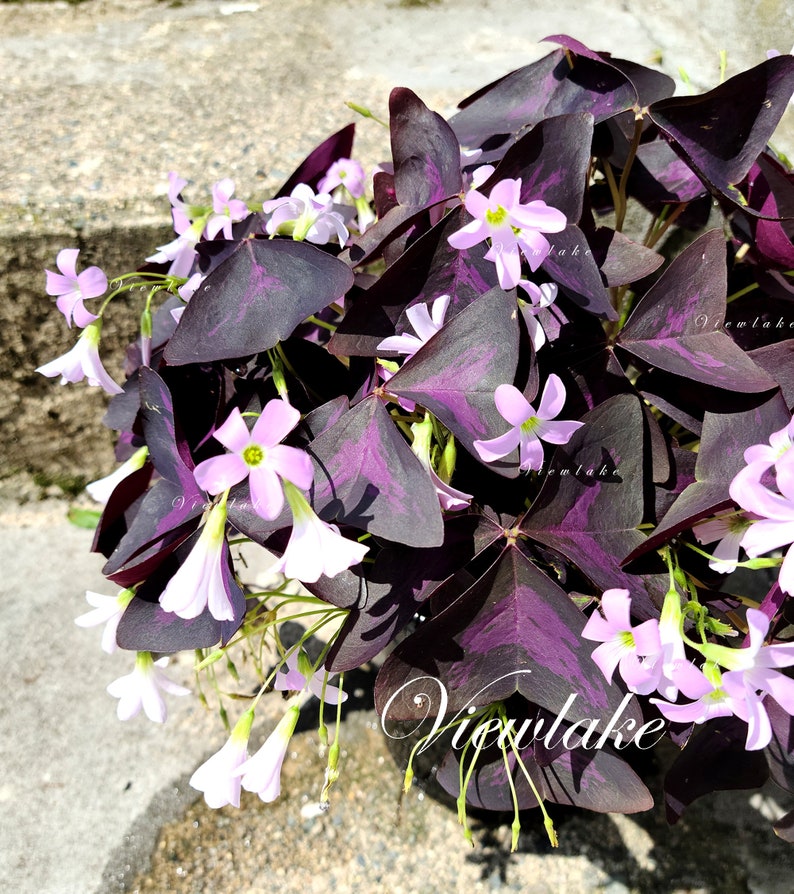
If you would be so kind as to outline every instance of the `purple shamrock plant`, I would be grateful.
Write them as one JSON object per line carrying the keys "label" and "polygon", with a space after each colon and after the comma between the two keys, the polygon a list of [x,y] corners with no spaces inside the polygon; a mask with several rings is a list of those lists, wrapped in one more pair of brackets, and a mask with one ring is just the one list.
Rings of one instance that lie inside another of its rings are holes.
{"label": "purple shamrock plant", "polygon": [[[622,814],[651,809],[654,801],[632,758],[665,737],[681,749],[664,779],[668,820],[675,823],[692,800],[725,786],[754,788],[769,778],[794,793],[794,339],[794,171],[768,144],[794,89],[794,57],[777,54],[701,95],[676,98],[669,77],[556,35],[551,54],[480,89],[447,121],[407,88],[394,89],[388,104],[392,156],[369,178],[354,157],[352,123],[312,151],[274,196],[259,204],[233,198],[232,180],[218,180],[206,206],[184,201],[186,182],[172,173],[169,194],[175,237],[137,270],[110,280],[95,267],[76,273],[77,251],[63,250],[44,287],[70,325],[83,329],[73,351],[38,368],[69,383],[84,378],[113,395],[106,420],[118,433],[118,469],[90,490],[104,506],[93,544],[119,597],[91,593],[81,627],[104,623],[103,648],[136,652],[135,672],[110,685],[124,720],[143,710],[156,722],[167,716],[161,692],[184,694],[155,657],[190,650],[213,685],[230,738],[191,778],[211,806],[239,805],[243,789],[269,802],[279,795],[281,768],[305,700],[320,697],[320,738],[328,745],[324,708],[335,705],[336,725],[318,798],[325,807],[340,770],[345,674],[371,662],[379,669],[371,694],[386,736],[410,739],[405,788],[432,744],[437,783],[454,798],[467,837],[469,808],[513,812],[515,848],[523,809],[537,807],[554,845],[554,804]],[[140,350],[130,352],[123,387],[105,373],[99,355],[102,320],[119,296],[142,294]],[[288,694],[286,713],[253,757],[247,751],[255,714],[274,688]],[[256,680],[239,683],[231,724],[216,670],[242,652]],[[273,563],[268,580],[247,580],[243,550],[264,550]],[[794,842],[794,811],[774,824],[778,836]],[[728,784],[723,761],[742,755]]]}

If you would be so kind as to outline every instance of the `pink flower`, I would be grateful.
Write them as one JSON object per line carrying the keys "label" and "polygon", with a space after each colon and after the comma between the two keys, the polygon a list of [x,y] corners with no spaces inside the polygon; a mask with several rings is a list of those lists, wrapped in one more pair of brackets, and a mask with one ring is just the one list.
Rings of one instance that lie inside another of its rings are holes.
{"label": "pink flower", "polygon": [[276,727],[258,751],[235,769],[236,775],[242,776],[242,787],[247,791],[254,792],[265,802],[272,802],[280,796],[280,774],[290,740],[294,732],[300,712],[296,705],[289,708]]}
{"label": "pink flower", "polygon": [[739,649],[710,643],[702,645],[699,648],[706,658],[732,671],[747,671],[761,669],[775,669],[794,665],[794,643],[783,643],[764,645],[770,624],[770,619],[763,611],[748,607],[746,614],[749,642],[744,647]]}
{"label": "pink flower", "polygon": [[621,677],[631,691],[645,695],[655,690],[658,681],[656,677],[640,659],[646,656],[657,656],[661,651],[658,622],[653,618],[632,628],[630,618],[630,591],[623,589],[610,589],[603,592],[601,606],[604,618],[597,610],[591,615],[582,633],[583,638],[603,643],[592,652],[592,657],[606,678],[607,682],[611,683],[615,669],[619,668]]}
{"label": "pink flower", "polygon": [[167,719],[167,709],[160,690],[179,696],[188,695],[190,690],[172,681],[161,669],[167,666],[169,658],[164,656],[154,663],[150,651],[137,652],[135,667],[132,673],[117,679],[107,686],[107,692],[112,696],[119,699],[117,715],[120,720],[127,720],[137,715],[142,709],[150,720],[161,723]]}
{"label": "pink flower", "polygon": [[267,519],[276,519],[283,506],[284,498],[281,479],[287,480],[304,490],[309,488],[313,479],[313,468],[310,457],[303,450],[279,444],[300,421],[300,412],[282,399],[273,399],[267,403],[250,433],[238,408],[234,408],[222,426],[215,431],[214,438],[233,452],[205,460],[196,467],[194,473],[198,485],[211,494],[219,494],[248,477],[253,504],[257,513]]}
{"label": "pink flower", "polygon": [[193,222],[181,208],[176,207],[171,210],[174,227],[177,237],[169,243],[158,248],[156,253],[145,259],[155,263],[166,263],[170,261],[169,274],[179,277],[189,277],[197,254],[195,247],[199,241],[204,230],[206,217],[202,215]]}
{"label": "pink flower", "polygon": [[337,687],[326,683],[327,673],[322,667],[314,671],[309,659],[303,650],[299,649],[290,653],[285,660],[286,671],[283,664],[277,673],[273,685],[274,689],[281,691],[301,691],[307,688],[314,695],[319,698],[323,698],[323,686],[325,685],[324,702],[335,706],[340,700],[344,702],[348,695]]}
{"label": "pink flower", "polygon": [[[771,727],[763,701],[768,694],[790,714],[794,715],[794,680],[779,672],[780,668],[794,665],[794,643],[763,645],[771,621],[762,611],[750,608],[746,614],[749,631],[749,644],[739,649],[708,643],[699,646],[699,651],[708,659],[702,673],[689,664],[679,666],[674,676],[681,691],[685,696],[697,699],[691,704],[671,705],[652,699],[668,719],[683,722],[701,723],[713,717],[733,714],[748,723],[747,750],[756,750],[766,747],[771,739]],[[717,671],[717,664],[727,669],[725,673]]]}
{"label": "pink flower", "polygon": [[[732,499],[745,510],[755,514],[760,519],[753,521],[741,540],[741,545],[751,558],[794,543],[794,452],[791,448],[794,423],[794,418],[786,428],[771,435],[769,445],[755,445],[745,450],[745,459],[749,464],[734,477],[729,489]],[[789,549],[780,568],[778,583],[785,593],[794,593],[794,549]],[[779,492],[772,491],[761,482],[761,478],[773,465],[775,469],[775,479]]]}
{"label": "pink flower", "polygon": [[302,494],[290,482],[284,481],[284,491],[293,513],[293,526],[287,548],[275,568],[287,577],[309,583],[316,582],[321,575],[332,577],[346,569],[360,563],[369,548],[362,544],[342,537],[337,526],[322,521],[315,513]]}
{"label": "pink flower", "polygon": [[357,161],[347,158],[341,158],[334,162],[328,169],[325,175],[318,184],[318,193],[331,193],[337,186],[342,186],[349,192],[352,197],[357,199],[363,196],[365,188],[365,176],[363,168]]}
{"label": "pink flower", "polygon": [[224,178],[214,184],[212,189],[213,207],[215,213],[206,223],[206,233],[208,238],[213,239],[222,231],[225,239],[229,240],[233,239],[232,223],[243,220],[249,214],[249,209],[244,201],[231,198],[235,188],[234,183],[230,178]]}
{"label": "pink flower", "polygon": [[503,289],[513,289],[521,280],[521,253],[525,258],[534,272],[550,252],[551,246],[542,234],[560,232],[566,227],[567,219],[563,213],[540,200],[534,200],[524,204],[520,201],[521,179],[504,179],[493,186],[487,199],[476,187],[471,189],[465,194],[464,207],[475,219],[447,238],[452,248],[463,249],[470,248],[486,239],[490,239],[490,248],[484,257],[496,263],[499,282]]}
{"label": "pink flower", "polygon": [[297,241],[306,240],[315,244],[326,244],[335,237],[341,245],[345,244],[349,235],[344,219],[340,213],[333,210],[333,198],[326,193],[315,194],[307,184],[298,184],[289,196],[263,202],[263,212],[272,214],[265,227],[267,233],[271,235],[282,233],[290,235]]}
{"label": "pink flower", "polygon": [[734,570],[738,561],[741,540],[750,526],[753,519],[758,517],[742,513],[715,518],[693,526],[693,532],[698,541],[702,544],[708,544],[718,540],[719,542],[712,552],[714,558],[709,561],[709,567],[717,573],[729,573]]}
{"label": "pink flower", "polygon": [[673,722],[687,724],[701,724],[718,717],[734,715],[747,722],[749,718],[744,699],[735,697],[722,686],[723,678],[716,667],[707,665],[709,672],[708,676],[692,664],[687,663],[679,666],[675,673],[675,682],[683,694],[695,701],[679,704],[674,704],[655,698],[650,699],[651,703],[657,705],[663,716]]}
{"label": "pink flower", "polygon": [[86,485],[86,490],[93,500],[99,503],[106,504],[118,484],[130,475],[144,466],[148,455],[148,447],[144,446],[139,449],[127,460],[109,475],[90,483]]}
{"label": "pink flower", "polygon": [[74,347],[64,355],[36,369],[36,371],[48,377],[61,376],[61,384],[74,383],[86,378],[90,386],[99,386],[112,395],[122,393],[123,389],[117,385],[104,369],[99,356],[98,349],[100,343],[101,319],[97,319],[85,327]]}
{"label": "pink flower", "polygon": [[734,479],[730,487],[731,497],[742,506],[742,500],[737,498],[746,493],[752,494],[752,490],[744,490],[755,481],[759,482],[764,473],[790,452],[794,441],[794,416],[791,421],[783,428],[771,434],[769,438],[768,444],[759,444],[753,445],[745,450],[744,459],[747,465]]}
{"label": "pink flower", "polygon": [[553,283],[544,283],[539,286],[529,281],[521,280],[518,284],[527,294],[530,299],[529,303],[519,297],[518,304],[528,330],[534,348],[536,352],[546,343],[546,335],[536,316],[540,310],[549,306],[555,301],[558,293],[558,286]]}
{"label": "pink flower", "polygon": [[86,600],[94,609],[76,618],[74,623],[85,628],[105,624],[101,642],[101,647],[106,653],[111,654],[117,650],[116,633],[120,620],[127,606],[135,594],[132,589],[124,589],[115,597],[107,596],[90,591],[86,591]]}
{"label": "pink flower", "polygon": [[59,252],[56,261],[60,274],[46,270],[46,291],[48,295],[57,296],[56,305],[66,319],[70,328],[73,321],[78,327],[83,328],[99,318],[84,307],[84,300],[102,296],[107,289],[108,281],[104,272],[98,266],[91,266],[78,275],[75,270],[79,249],[64,249]]}
{"label": "pink flower", "polygon": [[171,171],[168,175],[169,182],[168,197],[172,207],[180,210],[188,216],[191,212],[191,207],[181,199],[181,192],[188,183],[186,179],[179,177],[176,171]]}
{"label": "pink flower", "polygon": [[389,351],[412,356],[443,327],[445,317],[450,301],[450,295],[443,295],[434,300],[431,315],[426,304],[418,304],[406,309],[406,315],[417,335],[405,334],[386,338],[377,345],[377,350]]}
{"label": "pink flower", "polygon": [[219,808],[229,804],[240,807],[241,781],[238,771],[248,757],[247,745],[254,716],[253,711],[248,710],[241,716],[223,747],[200,766],[192,775],[189,784],[199,791],[203,792],[205,801],[210,808]]}
{"label": "pink flower", "polygon": [[227,514],[225,494],[221,501],[212,507],[198,540],[184,562],[170,580],[160,596],[159,601],[164,611],[172,612],[183,619],[195,618],[208,608],[212,616],[218,620],[232,620],[234,616],[233,606],[227,590],[224,569],[228,559],[229,551],[225,530]]}
{"label": "pink flower", "polygon": [[559,377],[552,373],[546,382],[538,410],[534,409],[519,390],[510,384],[500,385],[495,392],[495,402],[501,416],[514,427],[497,438],[484,441],[476,439],[473,444],[483,462],[493,462],[507,455],[519,446],[520,470],[540,469],[543,459],[543,451],[541,440],[555,444],[566,444],[573,433],[584,424],[578,421],[553,421],[565,404],[566,392]]}

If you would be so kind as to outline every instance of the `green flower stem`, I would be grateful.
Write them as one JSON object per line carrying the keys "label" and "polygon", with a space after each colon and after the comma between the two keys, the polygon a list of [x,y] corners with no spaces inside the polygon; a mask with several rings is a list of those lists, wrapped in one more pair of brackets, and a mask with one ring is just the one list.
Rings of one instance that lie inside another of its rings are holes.
{"label": "green flower stem", "polygon": [[552,847],[558,847],[559,843],[555,828],[551,817],[546,809],[543,798],[538,791],[520,755],[516,746],[512,728],[506,724],[507,737],[518,764],[522,771],[537,801],[544,819],[544,827]]}
{"label": "green flower stem", "polygon": [[332,333],[335,333],[338,327],[330,323],[322,320],[318,318],[314,315],[309,315],[304,322],[311,323],[327,330]]}
{"label": "green flower stem", "polygon": [[627,157],[621,175],[617,191],[619,204],[616,208],[615,230],[622,233],[628,201],[626,193],[628,180],[639,145],[642,132],[643,118],[641,113],[636,113],[633,134]]}
{"label": "green flower stem", "polygon": [[[514,818],[511,828],[512,832],[511,843],[511,853],[515,852],[517,848],[521,826],[519,815],[519,807],[517,794],[508,758],[507,750],[505,746],[504,739],[500,736],[499,742],[502,753],[505,769],[514,809]],[[503,730],[506,728],[506,719],[503,705],[499,715]]]}
{"label": "green flower stem", "polygon": [[753,569],[777,567],[783,564],[783,557],[759,557],[741,561],[737,560],[717,559],[713,555],[686,541],[682,541],[689,549],[710,560],[716,560],[726,564],[730,564],[735,568],[744,568]]}
{"label": "green flower stem", "polygon": [[[463,768],[466,755],[469,748],[472,744],[472,737],[469,738],[462,752],[459,767],[460,791],[457,801],[458,818],[464,830],[464,838],[473,846],[473,839],[471,830],[468,825],[466,806],[466,794],[478,760],[484,746],[485,735],[482,735],[474,746],[474,755],[468,767],[464,778],[463,773]],[[483,717],[486,724],[496,715],[499,706],[493,706],[484,713]]]}
{"label": "green flower stem", "polygon": [[[336,706],[336,723],[334,740],[329,750],[329,756],[324,785],[320,797],[320,803],[328,805],[329,800],[329,791],[331,787],[337,780],[339,776],[338,763],[340,752],[340,740],[342,700],[340,698]],[[344,674],[340,673],[339,689],[343,688]],[[322,723],[322,706],[321,704],[321,725]],[[323,687],[323,695],[325,690],[325,681]]]}
{"label": "green flower stem", "polygon": [[649,248],[653,248],[676,220],[688,206],[687,202],[678,205],[676,209],[670,214],[666,214],[666,209],[660,215],[658,219],[660,226],[654,227],[649,237],[646,237],[645,246]]}
{"label": "green flower stem", "polygon": [[271,366],[273,381],[277,391],[280,397],[288,402],[288,390],[284,373],[284,366],[286,365],[294,376],[294,370],[292,370],[283,352],[278,344],[275,349],[268,350],[267,353]]}
{"label": "green flower stem", "polygon": [[137,288],[145,288],[147,283],[153,284],[147,300],[147,308],[151,300],[151,296],[159,291],[167,291],[175,293],[178,286],[187,280],[169,274],[151,273],[141,273],[136,271],[115,277],[111,280],[110,285],[119,284],[107,296],[100,307],[98,314],[101,318],[112,299],[125,292],[129,292]]}
{"label": "green flower stem", "polygon": [[377,123],[388,129],[388,123],[375,116],[370,109],[362,106],[351,101],[348,101],[344,104],[349,108],[363,117],[371,119]]}

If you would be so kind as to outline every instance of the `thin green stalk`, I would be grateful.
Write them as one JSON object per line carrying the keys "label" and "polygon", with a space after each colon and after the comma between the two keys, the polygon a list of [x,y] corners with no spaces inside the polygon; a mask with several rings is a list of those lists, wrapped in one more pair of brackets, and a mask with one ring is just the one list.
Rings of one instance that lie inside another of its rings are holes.
{"label": "thin green stalk", "polygon": [[636,115],[635,121],[634,131],[625,163],[621,175],[618,190],[619,205],[616,209],[616,215],[615,228],[618,232],[622,232],[625,216],[627,209],[627,188],[628,180],[639,145],[642,133],[643,120],[641,115]]}

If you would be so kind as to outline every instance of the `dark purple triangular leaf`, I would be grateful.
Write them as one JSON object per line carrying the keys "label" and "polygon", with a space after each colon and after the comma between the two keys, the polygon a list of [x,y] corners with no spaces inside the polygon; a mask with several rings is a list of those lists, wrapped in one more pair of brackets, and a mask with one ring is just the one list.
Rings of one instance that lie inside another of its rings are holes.
{"label": "dark purple triangular leaf", "polygon": [[206,509],[206,496],[186,498],[181,488],[164,479],[159,479],[146,494],[125,535],[111,555],[103,568],[103,574],[121,586],[132,586],[144,579],[175,549],[195,531],[197,521]]}
{"label": "dark purple triangular leaf", "polygon": [[460,193],[463,185],[460,164],[460,149],[457,139],[446,121],[437,113],[430,110],[415,93],[407,88],[396,88],[391,91],[389,103],[391,143],[394,163],[394,186],[398,204],[423,208]]}
{"label": "dark purple triangular leaf", "polygon": [[107,558],[116,547],[128,530],[128,524],[134,516],[142,498],[150,484],[153,471],[152,465],[147,461],[142,467],[124,478],[116,487],[108,499],[96,528],[91,551],[101,553]]}
{"label": "dark purple triangular leaf", "polygon": [[639,64],[633,61],[615,57],[610,54],[602,53],[603,58],[629,78],[637,92],[638,104],[641,108],[658,101],[672,96],[675,91],[675,81],[666,74]]}
{"label": "dark purple triangular leaf", "polygon": [[578,223],[581,215],[588,168],[591,158],[590,152],[593,130],[593,117],[587,111],[545,119],[509,148],[489,180],[481,188],[487,194],[495,183],[506,178],[522,180],[520,199],[524,203],[538,199],[563,212],[570,224]]}
{"label": "dark purple triangular leaf", "polygon": [[355,355],[376,356],[379,342],[395,333],[398,321],[408,305],[419,302],[428,303],[443,295],[452,296],[446,319],[451,320],[454,315],[497,284],[495,264],[483,258],[484,251],[476,247],[472,251],[453,249],[448,242],[448,237],[464,225],[465,213],[461,205],[412,244],[396,262],[389,267],[372,287],[355,299],[327,346],[332,353],[348,356]]}
{"label": "dark purple triangular leaf", "polygon": [[788,408],[794,410],[794,338],[776,343],[750,352],[753,362],[771,376],[779,384]]}
{"label": "dark purple triangular leaf", "polygon": [[603,319],[617,320],[618,316],[609,299],[601,274],[582,230],[577,225],[569,225],[564,231],[554,234],[551,240],[553,249],[543,262],[542,270],[561,286],[566,296],[576,304]]}
{"label": "dark purple triangular leaf", "polygon": [[600,227],[587,239],[595,259],[608,288],[632,283],[645,278],[658,269],[664,261],[663,256],[630,239],[609,227]]}
{"label": "dark purple triangular leaf", "polygon": [[264,351],[287,339],[303,320],[344,296],[353,283],[353,272],[341,261],[309,244],[283,239],[247,239],[242,241],[236,251],[211,273],[190,301],[165,352],[167,362],[174,365],[230,359]]}
{"label": "dark purple triangular leaf", "polygon": [[738,392],[762,392],[776,387],[774,381],[755,365],[725,332],[715,331],[703,325],[703,320],[724,320],[726,307],[727,279],[724,236],[719,230],[712,230],[697,239],[680,254],[636,306],[620,334],[618,343],[621,347],[650,364],[694,381]]}
{"label": "dark purple triangular leaf", "polygon": [[[549,117],[578,112],[589,112],[597,122],[634,107],[637,97],[633,85],[618,69],[587,51],[587,55],[570,53],[560,49],[538,61],[515,71],[490,84],[460,103],[461,110],[449,122],[461,144],[468,147],[478,147],[495,135],[516,133]],[[548,38],[557,41],[558,37]]]}
{"label": "dark purple triangular leaf", "polygon": [[[592,645],[580,637],[587,619],[559,586],[538,570],[518,548],[511,544],[482,578],[440,614],[426,622],[392,652],[378,674],[375,691],[376,708],[385,721],[423,719],[427,707],[415,702],[416,686],[413,682],[428,675],[437,678],[447,690],[449,714],[463,711],[470,704],[479,706],[506,699],[515,692],[556,714],[573,694],[581,716],[607,721],[620,706],[625,694],[618,685],[609,686],[591,658]],[[633,697],[626,706],[625,715],[639,722],[642,716]]]}
{"label": "dark purple triangular leaf", "polygon": [[640,618],[658,617],[658,607],[667,588],[666,576],[659,574],[628,574],[619,567],[624,556],[645,541],[645,537],[637,528],[643,520],[645,501],[641,485],[645,474],[645,461],[643,456],[644,418],[639,399],[631,395],[620,395],[606,401],[582,417],[583,426],[574,433],[567,445],[556,450],[549,465],[541,490],[521,523],[521,531],[567,557],[600,589],[627,588],[632,596],[632,610]]}
{"label": "dark purple triangular leaf", "polygon": [[658,139],[639,145],[628,180],[628,193],[636,198],[648,207],[656,209],[662,203],[680,203],[692,201],[708,191],[702,182],[686,163],[664,139]]}
{"label": "dark purple triangular leaf", "polygon": [[120,648],[131,650],[144,650],[165,653],[177,652],[183,649],[195,649],[212,647],[220,641],[220,623],[207,612],[191,620],[181,619],[173,613],[164,611],[157,602],[152,602],[136,596],[129,604],[122,617],[117,632],[117,641]]}
{"label": "dark purple triangular leaf", "polygon": [[794,212],[794,172],[787,170],[775,159],[765,152],[758,159],[748,177],[748,200],[752,207],[758,207],[766,217],[785,217],[790,219],[784,221],[761,219],[755,219],[755,240],[754,251],[766,261],[789,271],[794,265]]}
{"label": "dark purple triangular leaf", "polygon": [[193,530],[188,523],[202,515],[206,505],[206,495],[198,488],[193,475],[193,462],[189,450],[175,421],[172,396],[165,382],[152,369],[142,368],[140,377],[141,420],[151,462],[161,477],[146,494],[135,517],[128,526],[128,530],[106,563],[103,573],[123,586],[134,584],[146,577],[160,560],[159,553],[164,557],[180,543]]}
{"label": "dark purple triangular leaf", "polygon": [[[432,549],[419,549],[390,544],[378,553],[374,565],[362,566],[362,575],[356,588],[357,597],[330,651],[326,666],[329,671],[346,671],[358,667],[375,656],[391,643],[441,583],[451,577],[477,553],[500,537],[503,532],[494,523],[480,515],[461,515],[446,520],[443,546]],[[310,584],[307,589],[325,599],[325,583],[320,590]],[[486,537],[478,533],[479,528],[485,528]]]}
{"label": "dark purple triangular leaf", "polygon": [[653,517],[657,522],[664,517],[678,497],[683,493],[685,489],[695,482],[695,467],[698,455],[692,451],[673,447],[672,452],[674,462],[671,467],[671,474],[667,480],[656,485],[654,489],[654,512]]}
{"label": "dark purple triangular leaf", "polygon": [[711,91],[697,96],[664,99],[651,105],[649,111],[650,117],[670,139],[673,145],[700,178],[716,192],[742,207],[747,214],[759,212],[745,206],[735,186],[746,176],[755,160],[766,147],[794,91],[794,58],[785,55],[769,59],[756,66],[729,79]]}
{"label": "dark purple triangular leaf", "polygon": [[758,788],[768,779],[768,771],[762,751],[746,751],[745,746],[747,724],[735,717],[717,717],[696,733],[688,742],[665,777],[665,799],[667,819],[670,824],[676,823],[688,805],[698,798],[715,791]]}
{"label": "dark purple triangular leaf", "polygon": [[[518,311],[515,297],[496,287],[470,304],[447,324],[402,366],[386,386],[389,393],[415,401],[431,411],[456,436],[469,452],[474,453],[473,440],[498,436],[503,432],[505,422],[495,408],[494,393],[499,385],[513,382],[518,361]],[[495,471],[516,475],[516,465],[504,462],[491,464]]]}
{"label": "dark purple triangular leaf", "polygon": [[327,520],[334,519],[396,542],[418,547],[437,547],[444,541],[441,511],[435,489],[427,472],[401,435],[378,397],[372,396],[360,402],[314,440],[308,448],[316,463],[312,494],[315,511]]}
{"label": "dark purple triangular leaf", "polygon": [[[341,256],[343,258],[347,255],[352,266],[358,266],[372,261],[387,252],[392,243],[406,234],[415,225],[426,218],[426,208],[395,204],[362,234],[354,238],[351,245]],[[395,259],[388,258],[387,265]]]}
{"label": "dark purple triangular leaf", "polygon": [[704,418],[702,435],[695,468],[695,481],[687,487],[669,509],[652,534],[628,554],[624,561],[629,562],[646,552],[654,549],[682,531],[689,528],[697,521],[734,505],[729,494],[729,483],[745,465],[744,451],[753,444],[765,442],[771,433],[784,427],[790,419],[787,407],[780,394],[776,393],[770,400],[750,411],[722,414],[706,412]]}

